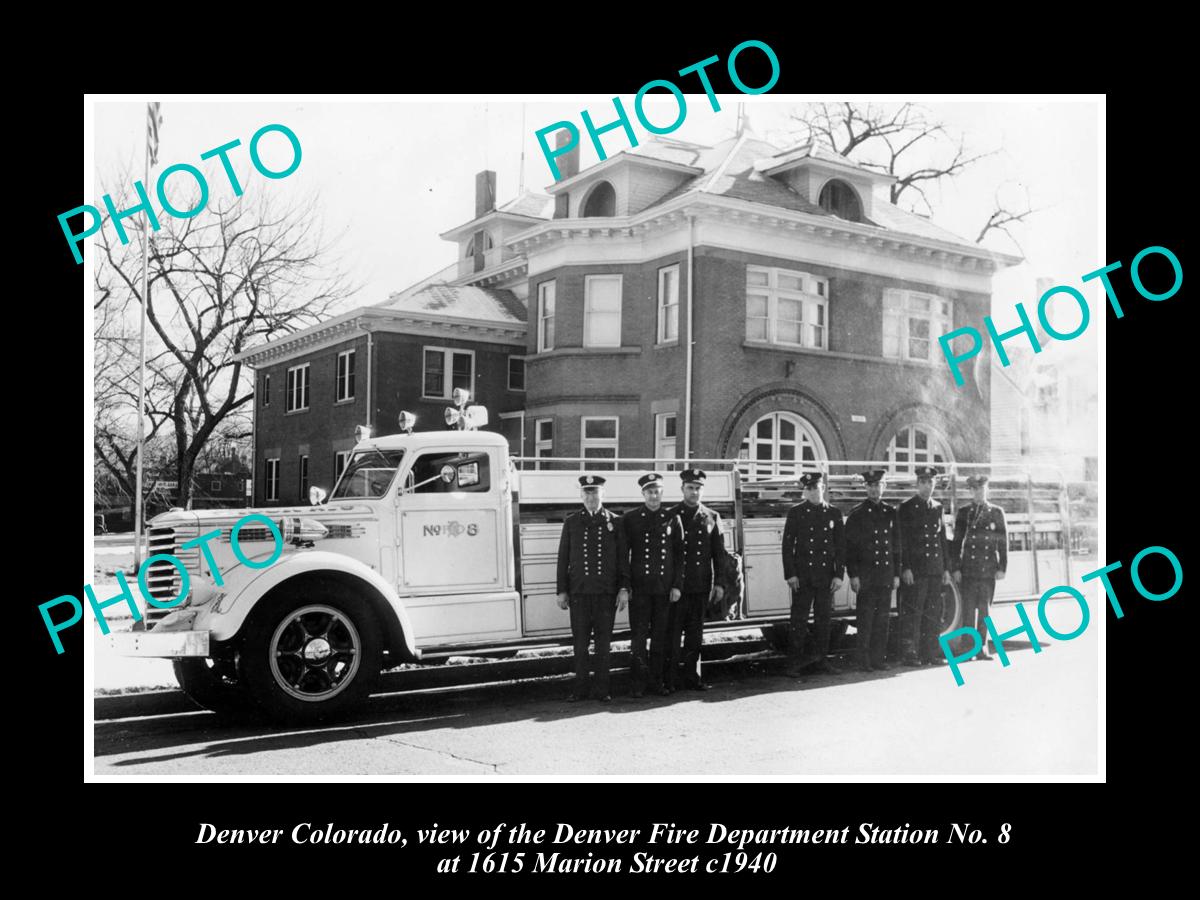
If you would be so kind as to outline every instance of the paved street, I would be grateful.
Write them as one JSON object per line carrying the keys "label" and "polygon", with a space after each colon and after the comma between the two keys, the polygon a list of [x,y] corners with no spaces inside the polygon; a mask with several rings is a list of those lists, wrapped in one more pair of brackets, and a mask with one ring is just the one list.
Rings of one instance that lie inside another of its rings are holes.
{"label": "paved street", "polygon": [[[710,666],[713,692],[636,701],[619,695],[611,705],[564,703],[565,681],[544,681],[432,691],[373,699],[365,712],[351,722],[320,729],[287,730],[255,725],[222,726],[208,713],[99,722],[95,731],[96,773],[103,776],[150,775],[382,775],[560,777],[619,776],[680,777],[679,760],[686,759],[688,777],[749,778],[819,775],[1022,774],[1088,774],[1097,771],[1096,625],[1068,644],[1047,642],[1039,655],[1026,648],[1013,651],[1010,665],[974,662],[964,665],[965,686],[956,687],[946,667],[816,677],[799,684],[781,676],[782,660]],[[624,675],[616,677],[615,690],[625,690]],[[1065,610],[1059,627],[1069,627]]]}

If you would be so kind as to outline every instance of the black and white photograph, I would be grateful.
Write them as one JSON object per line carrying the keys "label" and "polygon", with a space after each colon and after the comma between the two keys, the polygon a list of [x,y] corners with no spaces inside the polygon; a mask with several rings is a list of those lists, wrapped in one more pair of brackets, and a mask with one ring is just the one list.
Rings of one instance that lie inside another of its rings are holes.
{"label": "black and white photograph", "polygon": [[[678,91],[602,95],[89,96],[85,121],[91,191],[61,224],[63,258],[77,259],[91,311],[90,584],[42,609],[48,645],[85,633],[87,780],[787,781],[1104,780],[1104,683],[1103,406],[1105,151],[1103,95],[808,95],[706,90],[680,77]],[[1162,254],[1141,264],[1147,289],[1163,291],[1172,267]]]}

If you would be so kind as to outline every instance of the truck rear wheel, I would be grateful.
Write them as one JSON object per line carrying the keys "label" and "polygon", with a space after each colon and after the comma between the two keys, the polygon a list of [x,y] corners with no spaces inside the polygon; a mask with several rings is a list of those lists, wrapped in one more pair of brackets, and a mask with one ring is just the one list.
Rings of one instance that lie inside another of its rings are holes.
{"label": "truck rear wheel", "polygon": [[380,673],[382,662],[382,640],[377,622],[368,605],[359,597],[339,591],[337,596],[314,596],[317,592],[307,585],[303,594],[281,597],[256,613],[247,629],[241,661],[249,692],[267,715],[278,721],[297,723],[317,722],[346,713],[365,700]]}

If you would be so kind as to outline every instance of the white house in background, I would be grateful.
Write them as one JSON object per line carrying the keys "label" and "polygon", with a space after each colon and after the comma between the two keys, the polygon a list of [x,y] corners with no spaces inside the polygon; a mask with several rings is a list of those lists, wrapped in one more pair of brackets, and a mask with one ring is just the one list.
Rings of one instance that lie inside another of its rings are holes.
{"label": "white house in background", "polygon": [[[991,454],[993,462],[1056,466],[1069,481],[1098,481],[1098,360],[1085,346],[1051,340],[1039,326],[1037,330],[1043,351],[1035,355],[1029,346],[1005,345],[1012,363],[1006,368],[994,363],[991,369]],[[1039,295],[1053,283],[1048,279],[1038,279]]]}

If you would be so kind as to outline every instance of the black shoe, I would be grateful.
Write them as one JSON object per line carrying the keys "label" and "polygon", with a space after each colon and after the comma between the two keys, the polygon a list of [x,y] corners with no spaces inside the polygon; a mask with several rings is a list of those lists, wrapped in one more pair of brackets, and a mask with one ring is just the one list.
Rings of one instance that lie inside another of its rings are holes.
{"label": "black shoe", "polygon": [[981,650],[979,654],[975,658],[979,660],[987,661],[991,661],[996,658],[985,650]]}
{"label": "black shoe", "polygon": [[661,685],[656,689],[656,693],[661,696],[670,696],[673,692],[672,688],[665,685]]}
{"label": "black shoe", "polygon": [[872,664],[872,669],[876,671],[888,671],[893,667],[891,663],[885,662],[876,663]]}
{"label": "black shoe", "polygon": [[572,692],[567,698],[566,702],[570,703],[574,703],[579,702],[587,698],[583,695]]}
{"label": "black shoe", "polygon": [[605,703],[611,702],[612,699],[611,694],[604,694],[597,697],[598,702]]}
{"label": "black shoe", "polygon": [[841,674],[841,669],[828,661],[829,660],[822,660],[813,667],[813,671],[826,674]]}
{"label": "black shoe", "polygon": [[686,684],[686,689],[692,691],[703,692],[711,690],[713,687],[711,684],[703,682],[697,682],[693,683]]}
{"label": "black shoe", "polygon": [[637,689],[630,692],[630,697],[634,699],[641,699],[644,695],[645,691],[641,689]]}
{"label": "black shoe", "polygon": [[915,657],[907,657],[902,661],[902,665],[906,667],[920,667],[923,663]]}
{"label": "black shoe", "polygon": [[948,663],[945,657],[934,657],[929,660],[927,664],[935,666],[947,665]]}
{"label": "black shoe", "polygon": [[797,666],[790,666],[785,672],[786,677],[799,680],[805,678],[805,673],[801,667]]}
{"label": "black shoe", "polygon": [[854,667],[856,671],[864,672],[868,672],[874,671],[875,667],[868,662],[859,662]]}

